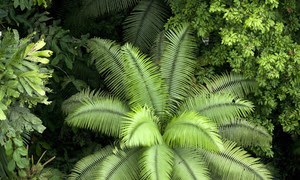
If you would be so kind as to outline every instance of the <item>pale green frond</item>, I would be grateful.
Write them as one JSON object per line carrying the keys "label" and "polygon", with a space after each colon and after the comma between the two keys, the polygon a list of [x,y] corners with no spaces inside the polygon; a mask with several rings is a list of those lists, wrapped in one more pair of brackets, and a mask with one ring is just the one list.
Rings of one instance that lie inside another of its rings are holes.
{"label": "pale green frond", "polygon": [[141,0],[85,0],[81,11],[82,15],[84,15],[90,17],[98,17],[104,14],[112,12],[115,12],[127,9],[134,6],[136,3],[140,1]]}
{"label": "pale green frond", "polygon": [[223,152],[217,153],[201,150],[199,151],[203,156],[208,165],[208,167],[213,176],[219,179],[229,180],[238,179],[249,179],[256,180],[258,179],[263,180],[272,179],[270,172],[266,169],[264,165],[259,163],[259,159],[251,157],[246,151],[244,151],[238,147],[235,147],[235,143],[225,142],[224,144],[225,148]]}
{"label": "pale green frond", "polygon": [[130,42],[144,52],[148,52],[155,39],[157,35],[163,28],[168,16],[168,7],[162,1],[158,0],[141,0],[138,5],[134,8],[132,13],[126,18],[124,25],[124,37],[125,41]]}
{"label": "pale green frond", "polygon": [[160,64],[161,58],[166,46],[166,42],[165,31],[161,31],[157,36],[155,41],[152,47],[151,48],[151,59],[154,63],[159,64]]}
{"label": "pale green frond", "polygon": [[258,88],[258,84],[253,80],[249,79],[245,79],[242,75],[238,74],[230,73],[232,74],[224,74],[221,76],[217,75],[210,79],[205,79],[205,83],[208,91],[211,93],[231,93],[239,97],[243,97],[251,92],[253,92]]}
{"label": "pale green frond", "polygon": [[106,158],[99,169],[98,174],[96,180],[135,180],[139,179],[139,167],[138,162],[141,150],[138,148],[134,148],[127,150],[123,151],[119,151],[114,155],[112,155]]}
{"label": "pale green frond", "polygon": [[122,48],[123,54],[124,54],[125,64],[127,75],[126,83],[127,91],[131,100],[130,104],[134,106],[142,105],[140,106],[146,105],[153,108],[158,115],[163,112],[166,95],[163,90],[163,82],[159,74],[159,71],[156,65],[152,62],[136,48],[129,44],[125,44]]}
{"label": "pale green frond", "polygon": [[111,146],[107,146],[99,151],[82,159],[78,162],[77,162],[75,166],[72,170],[71,174],[69,176],[68,180],[79,180],[96,179],[98,174],[99,169],[101,164],[104,160],[106,158],[111,155],[115,155],[113,153],[113,149]]}
{"label": "pale green frond", "polygon": [[155,180],[166,179],[170,179],[173,167],[173,154],[172,149],[171,149],[167,146],[164,144],[160,144],[162,145],[157,145],[145,148],[141,156],[141,158],[139,162],[140,163],[141,171],[141,178],[139,179],[146,180]]}
{"label": "pale green frond", "polygon": [[162,75],[163,79],[165,80],[168,91],[169,96],[173,102],[169,105],[170,109],[173,110],[177,107],[176,106],[172,106],[182,100],[186,97],[188,89],[190,88],[190,81],[192,74],[193,76],[195,61],[195,47],[196,47],[195,43],[194,38],[191,33],[190,27],[188,25],[184,25],[179,27],[172,29],[166,32],[166,37],[168,41],[164,52],[163,53],[161,61],[161,68],[160,68]]}
{"label": "pale green frond", "polygon": [[217,134],[218,130],[215,123],[205,117],[200,116],[195,112],[189,111],[183,113],[179,116],[172,119],[167,126],[164,133],[163,138],[166,143],[167,144],[172,147],[184,147],[203,148],[215,151],[219,151],[223,149],[223,144],[221,140],[219,135]]}
{"label": "pale green frond", "polygon": [[86,102],[79,107],[78,106],[77,110],[70,114],[66,119],[66,123],[71,126],[82,128],[90,129],[96,131],[109,135],[115,136],[119,136],[119,134],[121,123],[129,110],[129,108],[121,101],[115,98],[109,97],[103,97],[96,100],[89,101],[91,100],[84,101]]}
{"label": "pale green frond", "polygon": [[174,162],[172,180],[209,180],[209,173],[203,158],[196,150],[188,148],[174,148]]}
{"label": "pale green frond", "polygon": [[145,107],[141,108],[136,108],[133,112],[129,112],[127,115],[126,120],[122,122],[121,136],[124,138],[122,139],[127,147],[146,146],[150,146],[158,144],[160,144],[163,142],[162,137],[157,125],[158,119],[151,110]]}
{"label": "pale green frond", "polygon": [[271,135],[268,132],[264,127],[255,125],[251,123],[244,120],[237,120],[230,122],[220,125],[219,130],[221,136],[231,141],[235,141],[238,145],[246,147],[251,146],[270,146],[272,139]]}
{"label": "pale green frond", "polygon": [[90,89],[86,89],[72,96],[68,99],[63,102],[62,104],[62,108],[63,112],[67,114],[71,114],[73,112],[85,103],[83,102],[89,99],[93,101],[94,100],[98,100],[102,97],[104,93],[99,91],[92,90],[92,92]]}
{"label": "pale green frond", "polygon": [[91,62],[94,63],[95,61],[95,65],[98,71],[105,76],[105,81],[107,86],[117,95],[121,97],[123,97],[125,94],[124,80],[126,77],[124,66],[124,61],[122,57],[121,47],[113,41],[98,38],[94,38],[88,41],[88,47],[91,52],[92,57],[91,58]]}
{"label": "pale green frond", "polygon": [[230,122],[232,119],[241,117],[241,118],[246,116],[252,112],[254,107],[252,103],[248,101],[241,99],[236,99],[236,97],[232,95],[228,94],[222,94],[216,93],[218,94],[211,94],[207,95],[205,94],[201,95],[197,95],[193,97],[188,98],[181,107],[179,112],[183,112],[186,110],[190,110],[198,112],[201,116],[204,116],[215,121],[218,124],[227,123],[225,122]]}

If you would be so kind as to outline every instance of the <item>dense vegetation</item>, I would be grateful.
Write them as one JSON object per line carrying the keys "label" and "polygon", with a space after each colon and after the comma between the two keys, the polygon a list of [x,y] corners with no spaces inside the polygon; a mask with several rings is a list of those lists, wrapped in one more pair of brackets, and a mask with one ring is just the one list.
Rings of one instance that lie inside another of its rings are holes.
{"label": "dense vegetation", "polygon": [[[135,179],[154,179],[160,177],[180,179],[191,178],[233,179],[240,176],[244,169],[243,178],[252,177],[259,179],[295,179],[299,175],[300,143],[298,137],[300,133],[300,100],[299,96],[300,52],[300,4],[295,0],[125,0],[51,0],[1,0],[0,5],[0,179],[51,179],[105,177]],[[262,165],[254,157],[260,157]],[[159,163],[162,167],[155,166],[155,162]],[[105,106],[107,113],[101,112]],[[173,165],[180,164],[184,169]]]}

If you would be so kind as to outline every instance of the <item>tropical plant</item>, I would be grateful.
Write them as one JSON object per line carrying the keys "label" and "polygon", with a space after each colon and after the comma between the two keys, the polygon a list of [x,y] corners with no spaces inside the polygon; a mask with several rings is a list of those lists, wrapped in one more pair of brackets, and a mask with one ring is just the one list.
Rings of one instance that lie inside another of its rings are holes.
{"label": "tropical plant", "polygon": [[[94,19],[98,17],[102,17],[109,13],[116,12],[133,9],[130,14],[125,20],[123,24],[124,34],[124,41],[130,42],[144,52],[148,52],[150,48],[154,41],[153,41],[157,35],[164,27],[166,21],[170,14],[170,12],[167,0],[113,0],[109,1],[105,0],[86,0],[77,2],[78,6],[74,5],[74,0],[64,0],[66,6],[70,7],[74,13],[65,20],[69,22],[70,26],[76,26],[77,30],[91,25],[86,23],[91,21],[89,19]],[[73,9],[77,9],[75,13]],[[75,6],[80,8],[73,8]]]}
{"label": "tropical plant", "polygon": [[165,41],[158,41],[154,48],[159,64],[155,64],[152,59],[141,53],[137,48],[127,43],[122,47],[112,41],[96,38],[90,40],[88,46],[92,54],[92,59],[100,73],[105,73],[107,85],[115,96],[106,93],[87,90],[74,95],[63,103],[62,109],[67,113],[66,123],[74,127],[84,128],[116,137],[120,143],[118,148],[109,146],[92,155],[86,157],[76,164],[68,179],[208,179],[212,178],[223,179],[271,179],[270,173],[256,158],[250,157],[241,147],[236,147],[236,143],[243,146],[259,145],[264,146],[269,145],[271,138],[265,129],[243,120],[253,109],[252,103],[240,97],[253,90],[256,86],[254,82],[233,74],[218,76],[211,80],[206,80],[206,86],[197,86],[190,83],[194,70],[194,62],[195,44],[189,26],[184,25],[165,32]]}

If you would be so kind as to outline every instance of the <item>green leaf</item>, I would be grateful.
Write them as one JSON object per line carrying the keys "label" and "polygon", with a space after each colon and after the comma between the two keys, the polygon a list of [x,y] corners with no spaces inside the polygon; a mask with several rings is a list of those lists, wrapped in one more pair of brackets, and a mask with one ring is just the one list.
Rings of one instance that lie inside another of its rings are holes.
{"label": "green leaf", "polygon": [[19,170],[18,173],[20,177],[26,177],[27,175],[25,171],[23,170]]}
{"label": "green leaf", "polygon": [[149,146],[150,146],[158,144],[161,144],[163,141],[157,125],[158,119],[154,115],[151,109],[146,108],[146,107],[143,108],[139,107],[141,108],[137,108],[132,112],[128,113],[128,117],[126,117],[122,124],[121,135],[124,138],[122,139],[127,147]]}
{"label": "green leaf", "polygon": [[13,138],[13,141],[16,146],[21,147],[23,146],[23,141],[21,137],[17,137],[19,138]]}
{"label": "green leaf", "polygon": [[27,151],[25,147],[20,147],[15,150],[18,151],[20,155],[21,154],[22,156],[26,156],[27,155]]}
{"label": "green leaf", "polygon": [[172,147],[177,147],[175,146],[183,147],[198,148],[202,148],[214,151],[219,151],[223,149],[223,144],[221,140],[219,135],[217,134],[218,130],[215,123],[208,119],[204,117],[200,116],[195,112],[190,111],[183,113],[178,117],[174,117],[171,121],[167,126],[164,133],[163,138],[166,143],[167,144]]}
{"label": "green leaf", "polygon": [[6,120],[6,116],[2,110],[0,108],[0,120]]}
{"label": "green leaf", "polygon": [[18,151],[14,151],[13,154],[13,158],[16,162],[20,162],[21,160],[21,156],[19,152]]}
{"label": "green leaf", "polygon": [[142,154],[139,162],[141,167],[141,179],[151,179],[155,180],[164,179],[170,179],[172,171],[173,163],[173,154],[172,149],[171,149],[167,146],[164,144],[160,145],[158,145],[152,146],[148,148],[144,148],[144,150]]}
{"label": "green leaf", "polygon": [[14,172],[15,166],[16,168],[15,161],[13,159],[9,161],[7,165],[7,167],[10,172]]}

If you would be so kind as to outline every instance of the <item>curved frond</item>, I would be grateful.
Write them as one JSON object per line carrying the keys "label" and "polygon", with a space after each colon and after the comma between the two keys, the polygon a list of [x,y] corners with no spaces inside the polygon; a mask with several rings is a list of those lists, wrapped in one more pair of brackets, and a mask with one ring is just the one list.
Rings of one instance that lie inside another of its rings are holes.
{"label": "curved frond", "polygon": [[162,137],[157,125],[158,119],[154,116],[153,112],[145,107],[141,108],[137,108],[132,112],[128,113],[128,116],[125,121],[123,121],[121,132],[121,136],[122,136],[126,146],[128,147],[145,146],[149,146],[153,145],[160,144],[163,142]]}
{"label": "curved frond", "polygon": [[87,100],[74,112],[69,115],[66,119],[66,123],[72,126],[76,127],[89,129],[93,130],[109,135],[115,136],[119,136],[121,121],[123,121],[125,116],[129,109],[124,103],[119,100],[115,98],[107,97],[103,97],[96,100]]}
{"label": "curved frond", "polygon": [[264,127],[255,125],[251,123],[244,120],[238,120],[220,125],[219,130],[221,136],[231,141],[235,141],[238,145],[246,147],[251,146],[270,146],[272,139],[271,135],[268,132]]}
{"label": "curved frond", "polygon": [[142,153],[140,161],[139,161],[141,169],[141,178],[142,180],[146,180],[150,179],[153,180],[166,179],[170,179],[173,167],[173,154],[172,149],[171,149],[164,144],[160,145],[152,146],[151,147],[145,148],[144,152]]}
{"label": "curved frond", "polygon": [[134,8],[132,13],[126,18],[124,25],[124,37],[125,41],[130,42],[144,52],[148,52],[156,37],[161,30],[163,30],[164,25],[167,19],[168,13],[168,8],[162,1],[158,0],[141,0],[138,5]]}
{"label": "curved frond", "polygon": [[242,75],[236,74],[230,73],[232,74],[224,74],[221,76],[217,75],[215,76],[211,79],[205,79],[205,83],[207,88],[210,93],[231,93],[239,97],[243,97],[251,92],[254,92],[258,87],[257,82],[256,84],[255,80],[245,79]]}
{"label": "curved frond", "polygon": [[248,101],[240,99],[236,99],[236,97],[228,94],[210,94],[208,95],[204,94],[202,95],[197,95],[193,97],[187,99],[180,109],[179,113],[180,112],[184,112],[186,110],[190,110],[198,112],[201,116],[204,116],[215,121],[218,124],[229,122],[233,119],[246,116],[253,111],[254,106],[253,105],[250,101]]}
{"label": "curved frond", "polygon": [[129,95],[131,102],[129,102],[135,106],[142,105],[146,105],[149,107],[153,107],[157,114],[162,113],[164,108],[163,107],[165,102],[166,96],[163,90],[163,82],[159,74],[157,66],[152,62],[136,48],[129,44],[125,44],[122,48],[126,65],[126,69],[127,75],[126,84]]}
{"label": "curved frond", "polygon": [[102,92],[97,91],[93,90],[86,89],[72,96],[68,99],[63,102],[62,105],[62,109],[65,114],[70,114],[76,110],[77,109],[84,104],[84,100],[85,101],[88,99],[92,101],[94,101],[98,100],[102,97],[104,93]]}
{"label": "curved frond", "polygon": [[191,31],[188,25],[184,25],[173,29],[166,32],[166,37],[168,41],[166,47],[165,51],[163,53],[161,61],[161,71],[163,79],[165,80],[168,91],[169,96],[173,102],[169,105],[172,110],[177,107],[171,105],[184,99],[187,95],[187,91],[190,87],[190,79],[193,74],[194,70],[195,58],[195,47],[196,47],[193,36],[191,35]]}
{"label": "curved frond", "polygon": [[214,177],[221,179],[227,180],[240,179],[250,179],[254,180],[258,179],[263,180],[271,179],[270,173],[264,166],[264,165],[259,163],[259,159],[251,157],[246,151],[244,151],[238,147],[235,147],[235,143],[225,142],[225,148],[223,152],[217,153],[202,150],[198,151],[203,155],[205,159],[208,163],[208,167]]}
{"label": "curved frond", "polygon": [[91,62],[94,63],[95,61],[95,65],[100,74],[104,74],[106,78],[105,79],[106,84],[115,94],[120,96],[121,97],[125,95],[124,82],[125,76],[124,61],[122,57],[121,47],[113,41],[98,38],[94,38],[88,41],[88,47],[91,51],[92,59],[91,57]]}
{"label": "curved frond", "polygon": [[112,12],[115,12],[127,9],[133,6],[138,2],[141,0],[85,0],[82,9],[82,15],[84,15],[90,17],[98,17],[104,14]]}
{"label": "curved frond", "polygon": [[112,155],[106,158],[99,168],[97,180],[130,180],[139,179],[139,170],[138,161],[140,153],[140,149],[138,148],[134,148],[129,150],[121,151],[118,152],[114,155]]}
{"label": "curved frond", "polygon": [[188,180],[209,180],[209,174],[208,169],[205,164],[202,156],[200,156],[198,152],[192,149],[186,148],[174,148],[174,162],[172,179],[175,180],[183,180],[181,179]]}
{"label": "curved frond", "polygon": [[190,111],[188,112],[183,112],[180,116],[173,118],[166,128],[164,133],[163,138],[166,143],[172,147],[176,146],[183,147],[192,147],[197,148],[201,147],[209,150],[218,151],[222,150],[223,148],[222,142],[218,134],[217,135],[218,130],[215,123],[204,117],[200,116],[195,112]]}
{"label": "curved frond", "polygon": [[163,53],[165,49],[166,43],[165,31],[161,31],[157,36],[153,45],[151,48],[151,59],[154,63],[159,64],[160,64],[160,63],[162,56]]}
{"label": "curved frond", "polygon": [[101,164],[105,158],[106,158],[111,155],[115,155],[113,153],[113,149],[111,146],[107,146],[99,151],[82,159],[78,162],[76,164],[68,178],[70,180],[80,180],[95,179],[97,178],[97,174]]}

